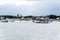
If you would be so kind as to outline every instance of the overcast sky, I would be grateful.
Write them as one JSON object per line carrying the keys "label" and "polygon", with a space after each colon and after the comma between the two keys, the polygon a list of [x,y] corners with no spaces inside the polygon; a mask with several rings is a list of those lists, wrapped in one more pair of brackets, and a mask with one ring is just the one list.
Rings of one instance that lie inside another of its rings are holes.
{"label": "overcast sky", "polygon": [[60,15],[60,0],[0,0],[0,15],[10,15],[8,14],[13,15],[19,14],[22,15],[47,15],[51,14]]}

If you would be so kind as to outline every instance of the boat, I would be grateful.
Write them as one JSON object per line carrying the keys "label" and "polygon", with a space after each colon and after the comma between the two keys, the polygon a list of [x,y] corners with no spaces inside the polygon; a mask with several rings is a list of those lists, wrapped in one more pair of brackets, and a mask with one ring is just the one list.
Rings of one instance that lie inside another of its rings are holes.
{"label": "boat", "polygon": [[1,22],[8,22],[8,20],[1,20]]}
{"label": "boat", "polygon": [[44,18],[40,18],[42,19],[36,19],[32,21],[35,23],[49,23],[50,21],[51,20]]}

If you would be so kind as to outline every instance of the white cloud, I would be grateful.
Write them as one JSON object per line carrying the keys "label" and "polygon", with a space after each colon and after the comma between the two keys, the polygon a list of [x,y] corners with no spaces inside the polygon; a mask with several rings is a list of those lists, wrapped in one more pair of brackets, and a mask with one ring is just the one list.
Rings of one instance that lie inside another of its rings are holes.
{"label": "white cloud", "polygon": [[32,1],[22,0],[0,0],[0,5],[8,4],[12,4],[21,5],[28,5],[36,3],[36,1]]}
{"label": "white cloud", "polygon": [[14,4],[18,5],[25,4],[29,4],[29,5],[37,2],[38,4],[38,2],[41,3],[46,1],[47,2],[46,0],[0,0],[0,5],[9,4]]}
{"label": "white cloud", "polygon": [[[36,14],[36,15],[39,15],[40,14],[41,15],[42,14],[42,15],[44,14],[47,15],[47,14],[55,14],[56,13],[57,14],[57,13],[60,13],[60,11],[59,11],[60,9],[59,9],[60,8],[60,0],[0,0],[0,5],[4,5],[4,4],[16,4],[16,5],[25,5],[22,7],[24,9],[23,12],[21,12],[21,14],[26,14],[27,15],[29,12],[30,14]],[[18,10],[22,10],[18,8]],[[47,14],[44,13],[47,13]],[[32,5],[33,4],[33,5]],[[32,5],[32,6],[31,5]],[[26,6],[26,7],[25,6]],[[57,9],[57,10],[56,9]],[[31,12],[31,13],[30,12]]]}

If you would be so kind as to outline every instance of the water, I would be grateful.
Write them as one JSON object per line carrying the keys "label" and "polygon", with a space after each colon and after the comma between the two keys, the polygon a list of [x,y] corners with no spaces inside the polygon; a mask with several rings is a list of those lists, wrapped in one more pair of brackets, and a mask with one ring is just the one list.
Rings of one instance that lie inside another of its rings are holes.
{"label": "water", "polygon": [[15,22],[1,23],[0,21],[0,40],[60,40],[60,22],[54,22],[47,24],[38,24],[30,22]]}

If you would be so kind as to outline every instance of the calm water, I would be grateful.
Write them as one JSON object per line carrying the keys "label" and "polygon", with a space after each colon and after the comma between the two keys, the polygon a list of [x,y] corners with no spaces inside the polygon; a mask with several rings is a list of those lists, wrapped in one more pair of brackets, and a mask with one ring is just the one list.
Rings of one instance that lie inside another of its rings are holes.
{"label": "calm water", "polygon": [[0,40],[60,40],[60,23],[58,22],[54,22],[47,24],[38,24],[30,22],[12,22],[14,23],[10,22],[8,23],[0,23]]}

